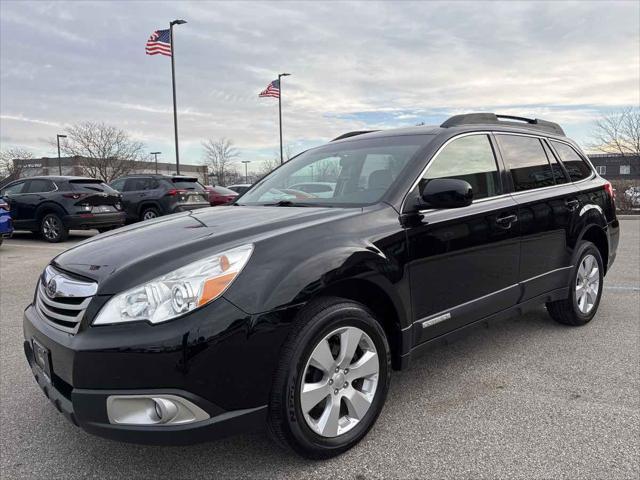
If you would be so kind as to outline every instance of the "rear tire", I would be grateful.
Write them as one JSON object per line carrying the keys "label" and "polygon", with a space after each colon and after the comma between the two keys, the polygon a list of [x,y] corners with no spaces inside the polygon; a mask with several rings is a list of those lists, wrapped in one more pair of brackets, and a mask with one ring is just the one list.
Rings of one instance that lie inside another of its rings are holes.
{"label": "rear tire", "polygon": [[576,255],[577,260],[572,272],[569,293],[567,298],[546,304],[548,312],[553,319],[560,323],[573,326],[580,326],[590,322],[597,312],[602,293],[604,272],[603,261],[599,251],[593,243],[584,241],[579,245]]}
{"label": "rear tire", "polygon": [[58,214],[54,213],[49,213],[42,218],[40,232],[45,240],[51,243],[56,243],[64,241],[68,238],[69,231]]}
{"label": "rear tire", "polygon": [[365,306],[346,299],[332,297],[318,300],[300,312],[282,349],[280,361],[276,371],[269,406],[268,429],[271,436],[280,445],[289,447],[304,457],[315,459],[329,458],[341,454],[359,442],[374,424],[383,407],[388,390],[391,370],[390,350],[384,330]]}
{"label": "rear tire", "polygon": [[160,213],[158,209],[154,207],[146,207],[142,210],[141,215],[140,219],[143,220],[141,221],[154,219],[160,216]]}

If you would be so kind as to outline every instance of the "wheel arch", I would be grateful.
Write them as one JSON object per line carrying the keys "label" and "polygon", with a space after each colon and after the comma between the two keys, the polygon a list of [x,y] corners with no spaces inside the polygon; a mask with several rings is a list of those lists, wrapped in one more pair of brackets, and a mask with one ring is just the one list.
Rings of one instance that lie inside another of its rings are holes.
{"label": "wheel arch", "polygon": [[410,345],[404,345],[405,341],[402,332],[400,308],[385,289],[373,282],[367,280],[354,278],[340,281],[330,285],[319,291],[311,298],[309,302],[322,297],[338,297],[354,301],[363,305],[371,311],[374,317],[381,325],[386,333],[391,351],[392,365],[395,370],[399,370],[401,366],[401,358],[405,349],[410,348]]}
{"label": "wheel arch", "polygon": [[151,207],[155,208],[158,210],[160,217],[162,214],[162,209],[158,201],[152,200],[146,200],[142,202],[141,202],[139,206],[137,211],[138,217],[142,218],[142,214],[145,209]]}
{"label": "wheel arch", "polygon": [[586,226],[579,237],[578,244],[582,241],[588,241],[594,244],[599,251],[602,258],[603,265],[606,273],[608,264],[609,252],[609,244],[608,239],[603,227],[595,224],[591,224]]}
{"label": "wheel arch", "polygon": [[40,223],[46,214],[52,213],[56,213],[62,217],[67,214],[66,210],[60,205],[54,202],[46,202],[37,207],[36,212],[36,220]]}

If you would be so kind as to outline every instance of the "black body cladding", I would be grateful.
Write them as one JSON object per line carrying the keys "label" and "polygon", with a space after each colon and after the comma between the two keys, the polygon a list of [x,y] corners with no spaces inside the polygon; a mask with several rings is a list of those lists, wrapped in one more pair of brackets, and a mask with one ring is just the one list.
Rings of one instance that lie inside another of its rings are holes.
{"label": "black body cladding", "polygon": [[[581,150],[546,121],[522,126],[474,117],[469,124],[462,119],[451,120],[448,125],[356,134],[331,144],[418,135],[428,136],[423,148],[377,204],[354,208],[293,207],[232,205],[186,212],[119,229],[69,249],[54,259],[54,267],[73,276],[97,282],[97,291],[75,335],[64,334],[41,318],[33,305],[26,309],[24,325],[28,358],[33,338],[50,350],[55,389],[66,394],[74,419],[87,429],[105,436],[161,443],[162,432],[130,435],[133,429],[109,425],[101,402],[95,403],[96,391],[119,392],[147,388],[186,391],[213,416],[226,412],[245,412],[252,420],[263,420],[280,351],[298,311],[320,296],[339,296],[366,305],[381,323],[389,341],[394,369],[406,367],[412,355],[436,339],[479,321],[515,313],[533,305],[566,297],[577,246],[586,239],[598,246],[606,269],[614,261],[619,232],[613,202],[602,179],[590,168],[588,177],[572,182],[550,139]],[[113,295],[206,256],[250,242],[255,246],[249,263],[221,298],[180,318],[157,325],[142,323],[90,326],[98,311]],[[495,175],[485,177],[475,171],[460,179],[491,193],[459,208],[433,209],[424,205],[423,189],[433,165],[458,138],[483,135],[489,158],[495,165]],[[537,139],[539,148],[560,175],[535,172],[531,178],[550,185],[516,192],[508,164],[512,161],[496,136],[517,135]],[[218,434],[233,430],[220,427]]]}

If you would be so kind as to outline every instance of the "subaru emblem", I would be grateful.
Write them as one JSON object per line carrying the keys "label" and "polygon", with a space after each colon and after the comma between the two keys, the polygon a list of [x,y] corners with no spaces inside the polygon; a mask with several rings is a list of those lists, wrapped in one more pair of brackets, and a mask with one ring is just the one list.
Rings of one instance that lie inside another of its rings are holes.
{"label": "subaru emblem", "polygon": [[55,297],[55,296],[57,292],[57,284],[55,278],[52,278],[48,283],[46,287],[46,291],[47,295],[51,298]]}

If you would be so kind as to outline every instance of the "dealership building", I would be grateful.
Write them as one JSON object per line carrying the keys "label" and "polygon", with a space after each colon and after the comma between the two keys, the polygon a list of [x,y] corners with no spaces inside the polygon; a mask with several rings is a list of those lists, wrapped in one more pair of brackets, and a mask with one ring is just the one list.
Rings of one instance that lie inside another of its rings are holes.
{"label": "dealership building", "polygon": [[[86,163],[86,157],[76,156],[71,157],[62,157],[60,160],[56,157],[44,157],[36,159],[17,159],[12,161],[19,172],[19,177],[28,177],[46,175],[58,175],[61,169],[62,175],[77,176],[84,176],[83,167]],[[133,168],[130,173],[155,173],[171,175],[176,175],[176,163],[171,163],[147,161],[136,161]],[[203,183],[208,183],[208,169],[206,165],[184,164],[180,163],[180,174],[190,176],[196,177]]]}
{"label": "dealership building", "polygon": [[610,180],[636,180],[640,179],[640,155],[604,154],[590,154],[589,157],[592,163],[600,175]]}

